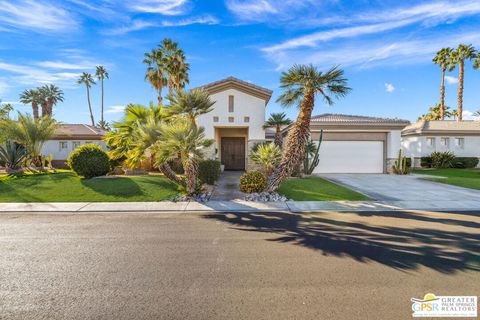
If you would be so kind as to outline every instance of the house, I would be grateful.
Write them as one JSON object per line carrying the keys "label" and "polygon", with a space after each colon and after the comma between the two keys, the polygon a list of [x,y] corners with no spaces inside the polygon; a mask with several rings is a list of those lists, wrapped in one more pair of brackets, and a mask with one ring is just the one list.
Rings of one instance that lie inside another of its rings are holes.
{"label": "house", "polygon": [[[332,173],[388,173],[397,157],[401,146],[400,142],[402,129],[411,122],[395,118],[384,118],[338,114],[320,114],[312,117],[310,126],[311,138],[318,143],[321,130],[324,131],[319,153],[319,165],[314,169],[313,174]],[[285,136],[289,128],[285,128],[284,132]]]}
{"label": "house", "polygon": [[204,89],[209,93],[210,97],[215,103],[212,111],[206,114],[199,116],[197,120],[199,126],[204,126],[206,138],[214,140],[214,144],[207,153],[208,158],[220,160],[227,170],[246,170],[250,164],[248,158],[249,150],[257,143],[265,141],[266,133],[263,127],[265,120],[265,108],[271,97],[273,91],[233,77],[230,77],[225,79],[207,84],[200,87]]}
{"label": "house", "polygon": [[94,143],[100,145],[106,149],[106,145],[104,139],[107,131],[100,128],[84,124],[60,124],[56,130],[53,138],[45,143],[42,149],[42,154],[48,158],[51,154],[54,160],[53,163],[54,167],[59,168],[66,167],[66,162],[71,152],[81,145],[84,144]]}
{"label": "house", "polygon": [[449,151],[460,157],[480,157],[480,121],[457,121],[453,120],[433,121],[421,120],[404,128],[401,135],[401,144],[406,156],[412,158],[412,165],[415,167],[420,167],[421,157],[428,156],[435,151],[441,151],[439,152]]}

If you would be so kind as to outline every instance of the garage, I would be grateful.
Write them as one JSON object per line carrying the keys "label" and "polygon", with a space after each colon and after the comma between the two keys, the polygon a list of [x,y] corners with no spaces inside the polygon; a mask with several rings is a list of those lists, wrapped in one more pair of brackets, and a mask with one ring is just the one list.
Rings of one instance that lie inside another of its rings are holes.
{"label": "garage", "polygon": [[320,148],[319,157],[319,165],[315,168],[313,173],[384,173],[384,141],[323,141]]}

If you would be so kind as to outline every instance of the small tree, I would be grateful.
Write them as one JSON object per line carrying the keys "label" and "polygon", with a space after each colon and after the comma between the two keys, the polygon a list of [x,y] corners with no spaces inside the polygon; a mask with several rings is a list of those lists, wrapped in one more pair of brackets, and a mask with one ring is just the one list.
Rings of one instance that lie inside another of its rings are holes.
{"label": "small tree", "polygon": [[279,163],[281,159],[282,155],[282,151],[278,146],[273,143],[265,143],[259,145],[256,150],[255,150],[250,153],[250,157],[254,163],[260,165],[265,176],[267,177],[271,174],[273,170]]}
{"label": "small tree", "polygon": [[277,146],[282,147],[283,142],[283,138],[281,132],[282,126],[286,126],[291,124],[292,122],[286,115],[285,113],[272,113],[269,118],[264,124],[264,128],[271,128],[271,127],[275,128],[275,139],[274,141]]}

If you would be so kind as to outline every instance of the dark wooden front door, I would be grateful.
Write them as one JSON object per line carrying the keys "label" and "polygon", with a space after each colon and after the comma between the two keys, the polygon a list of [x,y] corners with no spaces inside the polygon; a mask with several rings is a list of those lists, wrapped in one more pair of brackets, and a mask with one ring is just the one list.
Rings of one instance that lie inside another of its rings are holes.
{"label": "dark wooden front door", "polygon": [[226,170],[245,170],[245,138],[239,137],[222,137],[221,140],[221,156],[222,164],[224,164]]}

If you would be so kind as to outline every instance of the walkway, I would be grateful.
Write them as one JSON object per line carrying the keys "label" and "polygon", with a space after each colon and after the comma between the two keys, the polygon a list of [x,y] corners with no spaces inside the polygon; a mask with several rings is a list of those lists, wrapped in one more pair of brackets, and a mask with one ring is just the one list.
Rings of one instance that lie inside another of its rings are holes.
{"label": "walkway", "polygon": [[245,198],[245,194],[239,191],[239,184],[240,176],[245,172],[241,171],[223,171],[221,175],[214,190],[210,199],[210,201],[240,200]]}

